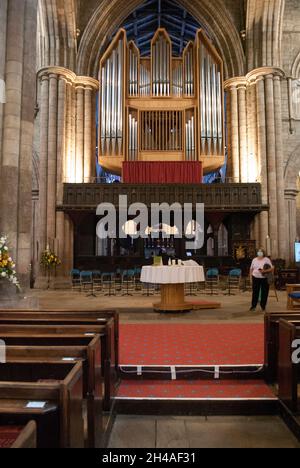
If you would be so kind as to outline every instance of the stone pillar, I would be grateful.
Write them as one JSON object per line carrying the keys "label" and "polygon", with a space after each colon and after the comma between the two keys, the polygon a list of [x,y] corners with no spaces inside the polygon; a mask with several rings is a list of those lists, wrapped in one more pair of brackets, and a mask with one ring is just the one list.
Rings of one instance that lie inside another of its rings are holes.
{"label": "stone pillar", "polygon": [[[5,80],[5,76],[6,54],[6,40],[7,18],[7,8],[8,0],[2,0],[0,4],[0,45],[1,43],[0,52],[0,87],[2,87],[4,92]],[[0,176],[1,178],[2,155],[2,140],[3,124],[4,102],[2,102],[0,97]]]}
{"label": "stone pillar", "polygon": [[271,239],[272,249],[272,254],[273,258],[278,258],[278,232],[277,189],[276,158],[275,121],[274,94],[273,79],[273,75],[269,74],[265,78],[266,125],[267,147],[267,161],[268,177],[269,205],[270,209],[269,216],[269,234]]}
{"label": "stone pillar", "polygon": [[19,2],[16,0],[10,0],[8,5],[7,28],[6,71],[6,103],[4,111],[3,134],[3,147],[1,177],[1,198],[0,231],[8,235],[12,254],[17,263],[18,233],[18,204],[19,166],[21,123],[22,90],[23,70],[24,37],[23,36],[25,17],[25,2]]}
{"label": "stone pillar", "polygon": [[53,250],[54,246],[54,242],[56,231],[55,221],[56,205],[56,186],[57,164],[57,129],[58,127],[57,122],[58,84],[58,78],[56,74],[49,74],[49,115],[48,138],[48,162],[47,185],[47,245],[48,243]]}
{"label": "stone pillar", "polygon": [[231,119],[231,156],[232,166],[231,170],[232,178],[233,182],[238,183],[240,182],[240,170],[239,147],[239,123],[238,102],[237,87],[233,84],[230,88],[230,99],[231,113],[230,111]]}
{"label": "stone pillar", "polygon": [[35,77],[37,10],[37,0],[25,0],[21,2],[17,0],[3,0],[0,5],[0,79],[6,78],[6,105],[0,104],[0,184],[1,188],[0,199],[0,231],[8,235],[11,253],[16,263],[18,276],[23,286],[29,286],[30,269],[31,203],[33,128],[35,101]]}
{"label": "stone pillar", "polygon": [[48,157],[48,133],[49,111],[49,80],[48,75],[43,75],[41,78],[40,105],[40,157],[39,180],[39,256],[45,248],[47,243],[47,179]]}
{"label": "stone pillar", "polygon": [[299,192],[296,188],[290,189],[285,189],[285,199],[287,218],[287,225],[285,229],[285,233],[287,237],[288,243],[288,254],[287,259],[290,264],[294,262],[294,244],[297,237],[297,204],[296,200]]}
{"label": "stone pillar", "polygon": [[83,178],[84,170],[83,171],[84,163],[84,89],[80,84],[76,88],[76,183],[82,183],[84,182]]}
{"label": "stone pillar", "polygon": [[[64,167],[64,161],[66,149],[66,126],[67,122],[66,115],[67,98],[66,100],[67,82],[65,76],[59,76],[58,85],[58,102],[57,125],[57,151],[56,196],[56,205],[61,206],[63,203],[63,188],[65,172]],[[64,240],[65,236],[65,232],[64,213],[60,211],[56,211],[56,227],[55,234],[56,238],[57,254],[62,260],[65,256],[64,252],[65,246]],[[57,271],[57,276],[64,276],[65,271],[64,264]]]}
{"label": "stone pillar", "polygon": [[286,225],[286,212],[284,198],[284,173],[283,150],[282,127],[282,107],[281,84],[281,77],[277,74],[274,78],[274,96],[275,118],[276,155],[276,171],[277,193],[277,203],[278,225],[278,253],[280,258],[286,258],[287,248],[286,233],[285,235]]}
{"label": "stone pillar", "polygon": [[25,7],[24,40],[23,76],[21,115],[20,153],[19,158],[19,179],[18,196],[19,200],[18,207],[18,242],[17,261],[19,278],[23,285],[30,286],[30,274],[32,258],[31,248],[32,226],[32,170],[33,148],[34,126],[34,110],[36,103],[36,55],[35,40],[37,25],[37,0],[27,0]]}
{"label": "stone pillar", "polygon": [[[95,148],[92,144],[93,126],[95,122],[93,103],[99,84],[96,80],[88,77],[77,78],[75,74],[63,68],[57,67],[52,67],[40,70],[39,75],[41,86],[40,98],[41,116],[41,172],[42,178],[40,182],[40,254],[48,244],[62,260],[62,266],[56,270],[57,279],[52,283],[57,287],[66,283],[61,278],[68,276],[73,264],[73,233],[72,220],[62,211],[63,199],[63,187],[65,182],[74,183],[83,183],[84,171],[89,179],[91,175],[93,165]],[[40,272],[36,287],[44,287],[45,283],[42,270]]]}
{"label": "stone pillar", "polygon": [[92,100],[94,96],[93,91],[91,87],[86,87],[84,92],[84,96],[85,104],[84,102],[85,111],[84,134],[84,182],[86,183],[90,182],[93,174],[93,164],[95,160],[94,156],[95,154],[95,144],[94,148],[92,143],[93,129],[93,121],[94,123],[93,114],[93,104]]}
{"label": "stone pillar", "polygon": [[247,80],[243,77],[231,78],[225,82],[225,89],[227,89],[230,97],[229,103],[230,109],[229,113],[230,117],[229,125],[230,125],[229,133],[230,137],[229,148],[229,159],[231,163],[231,167],[229,169],[230,174],[234,183],[248,182],[248,151],[247,128],[247,113],[246,98]]}
{"label": "stone pillar", "polygon": [[241,83],[238,87],[238,105],[239,127],[239,148],[240,170],[240,182],[245,183],[249,182],[248,177],[248,155],[247,132],[247,119],[246,96],[246,83]]}

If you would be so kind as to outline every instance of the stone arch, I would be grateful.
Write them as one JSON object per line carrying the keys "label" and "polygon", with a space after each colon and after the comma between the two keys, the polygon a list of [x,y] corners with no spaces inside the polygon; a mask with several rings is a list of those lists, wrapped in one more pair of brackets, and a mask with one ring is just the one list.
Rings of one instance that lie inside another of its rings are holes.
{"label": "stone arch", "polygon": [[[245,75],[245,56],[240,36],[224,4],[221,0],[195,0],[191,2],[187,0],[178,0],[182,6],[202,24],[205,25],[216,45],[224,61],[225,78]],[[77,74],[96,77],[98,70],[98,66],[101,56],[108,44],[108,40],[119,26],[120,27],[125,20],[142,2],[142,0],[129,0],[125,2],[122,0],[103,0],[91,18],[84,32],[79,46],[77,66]]]}
{"label": "stone arch", "polygon": [[298,181],[300,170],[300,145],[298,145],[295,149],[290,155],[287,162],[285,169],[285,185],[286,189],[293,189],[297,190],[298,188]]}
{"label": "stone arch", "polygon": [[299,53],[295,59],[295,60],[292,67],[291,74],[292,78],[300,79],[300,51]]}
{"label": "stone arch", "polygon": [[285,0],[268,1],[264,0],[248,0],[247,5],[247,53],[248,71],[258,68],[267,66],[272,67],[277,67],[281,68],[282,64],[282,41],[283,23],[285,8]]}

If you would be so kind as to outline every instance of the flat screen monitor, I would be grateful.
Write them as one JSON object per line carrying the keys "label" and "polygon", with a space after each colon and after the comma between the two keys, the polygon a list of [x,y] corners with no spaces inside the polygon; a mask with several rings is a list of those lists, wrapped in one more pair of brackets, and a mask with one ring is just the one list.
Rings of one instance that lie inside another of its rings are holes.
{"label": "flat screen monitor", "polygon": [[300,264],[300,242],[296,242],[298,243],[295,243],[295,262]]}

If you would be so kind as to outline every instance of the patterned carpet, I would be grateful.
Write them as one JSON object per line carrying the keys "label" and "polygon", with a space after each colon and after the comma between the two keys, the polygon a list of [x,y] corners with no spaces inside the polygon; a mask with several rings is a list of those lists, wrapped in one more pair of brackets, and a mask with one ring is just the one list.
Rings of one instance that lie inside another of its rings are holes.
{"label": "patterned carpet", "polygon": [[176,381],[123,381],[118,392],[118,399],[140,399],[144,400],[151,399],[164,399],[168,400],[181,399],[195,400],[202,399],[208,400],[241,399],[249,400],[254,399],[264,400],[265,399],[275,399],[274,395],[270,388],[262,381],[186,381],[182,382]]}
{"label": "patterned carpet", "polygon": [[166,366],[171,365],[176,366],[233,365],[261,365],[264,361],[264,332],[263,325],[259,324],[165,324],[121,324],[120,329],[120,361],[122,366]]}
{"label": "patterned carpet", "polygon": [[10,448],[14,443],[17,439],[21,432],[23,428],[19,427],[10,427],[6,426],[4,427],[0,426],[0,448]]}

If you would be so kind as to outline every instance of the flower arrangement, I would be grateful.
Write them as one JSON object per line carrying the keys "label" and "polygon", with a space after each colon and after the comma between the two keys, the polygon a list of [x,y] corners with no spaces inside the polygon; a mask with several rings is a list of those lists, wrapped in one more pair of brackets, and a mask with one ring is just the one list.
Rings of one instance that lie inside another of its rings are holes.
{"label": "flower arrangement", "polygon": [[20,289],[19,281],[18,281],[15,268],[16,267],[9,253],[9,249],[7,244],[8,240],[7,236],[2,236],[0,239],[0,278],[7,280],[17,287],[17,289]]}
{"label": "flower arrangement", "polygon": [[50,270],[50,269],[58,266],[61,265],[61,262],[58,256],[49,249],[49,247],[47,247],[47,249],[42,253],[41,260],[41,267],[42,265],[45,269]]}

